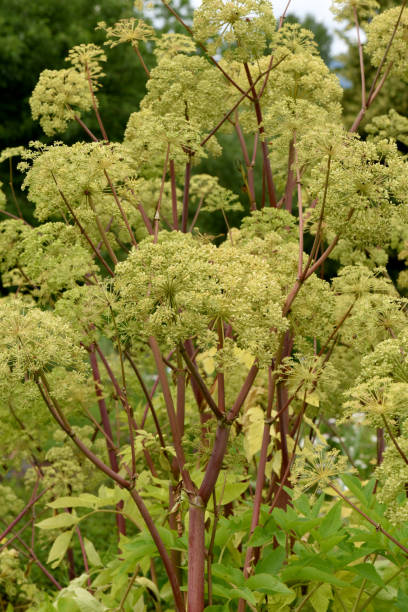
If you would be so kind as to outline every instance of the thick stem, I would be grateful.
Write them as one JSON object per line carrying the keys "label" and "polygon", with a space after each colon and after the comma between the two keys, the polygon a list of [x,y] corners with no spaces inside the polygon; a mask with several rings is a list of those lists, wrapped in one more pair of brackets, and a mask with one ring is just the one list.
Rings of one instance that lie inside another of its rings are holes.
{"label": "thick stem", "polygon": [[156,365],[157,373],[159,377],[163,395],[165,402],[176,455],[179,471],[182,477],[186,491],[191,494],[195,491],[195,487],[192,481],[189,473],[185,468],[185,458],[180,435],[179,427],[171,393],[164,366],[164,364],[157,340],[151,335],[149,342]]}
{"label": "thick stem", "polygon": [[[103,396],[101,378],[95,352],[95,343],[89,348],[89,354],[92,372],[94,380],[97,399],[104,433],[106,433],[106,442],[109,460],[111,467],[115,472],[119,472],[119,467],[116,454],[116,450],[112,444],[113,435],[108,412],[105,400]],[[124,516],[120,512],[123,508],[123,502],[120,502],[117,506],[118,513],[115,516],[116,521],[119,534],[126,534],[126,528]]]}
{"label": "thick stem", "polygon": [[[256,210],[255,192],[254,183],[254,177],[253,168],[254,164],[252,160],[250,160],[245,140],[238,119],[238,113],[236,110],[235,115],[235,120],[234,122],[235,128],[241,148],[245,163],[246,167],[247,175],[247,179],[246,183],[250,205],[250,210]],[[255,153],[256,151],[256,147],[254,147]]]}
{"label": "thick stem", "polygon": [[157,529],[154,521],[137,491],[134,488],[129,490],[129,492],[135,503],[153,539],[165,568],[173,592],[175,608],[177,612],[185,612],[184,600],[181,592],[176,570],[171,562],[171,560]]}
{"label": "thick stem", "polygon": [[[265,481],[265,472],[267,460],[268,449],[270,438],[271,417],[275,392],[275,386],[276,378],[272,374],[272,368],[268,367],[268,402],[264,425],[263,433],[260,456],[257,471],[257,476],[250,531],[251,536],[259,522],[260,511],[262,500],[262,493]],[[243,573],[245,577],[249,576],[250,566],[253,554],[253,547],[249,546],[246,553]]]}
{"label": "thick stem", "polygon": [[159,227],[161,205],[164,188],[165,180],[166,176],[170,150],[170,142],[167,146],[166,155],[164,164],[163,169],[161,182],[159,196],[156,208],[154,219],[154,243],[157,243]]}
{"label": "thick stem", "polygon": [[189,514],[189,531],[188,542],[189,546],[188,557],[188,612],[203,612],[205,603],[204,598],[205,566],[205,504],[200,496],[196,496],[190,503]]}
{"label": "thick stem", "polygon": [[288,160],[287,173],[287,178],[284,197],[283,199],[284,203],[285,209],[292,213],[293,194],[295,183],[295,178],[293,170],[294,154],[294,139],[292,138],[289,144]]}
{"label": "thick stem", "polygon": [[302,185],[301,181],[297,150],[296,145],[296,133],[294,139],[296,171],[296,180],[297,188],[298,204],[299,226],[299,245],[298,268],[298,276],[299,280],[302,276],[303,268],[303,258],[304,236],[303,204],[302,191]]}
{"label": "thick stem", "polygon": [[275,188],[273,180],[267,144],[265,138],[266,138],[265,129],[263,123],[263,117],[258,95],[252,78],[248,64],[244,63],[245,70],[249,84],[252,88],[252,92],[253,100],[258,126],[259,133],[261,141],[261,146],[268,190],[269,201],[271,206],[276,207],[277,203]]}
{"label": "thick stem", "polygon": [[114,265],[116,265],[118,262],[117,258],[111,246],[105,231],[98,215],[91,196],[92,195],[88,194],[87,199],[90,207],[94,214],[95,219],[102,241],[105,246]]}
{"label": "thick stem", "polygon": [[85,571],[88,575],[87,579],[88,587],[91,587],[91,581],[89,573],[89,565],[84,543],[80,529],[78,525],[76,525],[75,531],[76,531],[80,545]]}
{"label": "thick stem", "polygon": [[137,243],[135,237],[131,228],[126,214],[122,206],[119,198],[113,183],[107,171],[104,169],[104,174],[109,184],[110,189],[112,193],[117,206],[119,210],[128,232],[132,243],[134,247],[137,247]]}
{"label": "thick stem", "polygon": [[145,63],[138,47],[137,41],[136,43],[132,45],[133,49],[134,49],[143,68],[148,78],[150,78],[150,72]]}
{"label": "thick stem", "polygon": [[171,188],[172,204],[172,208],[173,227],[176,231],[179,229],[178,222],[178,206],[177,201],[176,182],[175,165],[173,159],[171,159],[169,164],[170,172]]}
{"label": "thick stem", "polygon": [[109,140],[101,118],[98,108],[91,77],[89,69],[87,64],[85,65],[86,75],[91,95],[93,109],[103,138],[107,143]]}
{"label": "thick stem", "polygon": [[188,214],[189,204],[189,192],[190,188],[191,168],[191,156],[189,156],[189,160],[186,164],[185,171],[184,190],[183,194],[182,215],[182,224],[181,231],[186,234],[187,230]]}
{"label": "thick stem", "polygon": [[357,32],[357,36],[359,55],[360,68],[361,86],[361,95],[362,109],[366,109],[366,93],[365,74],[363,52],[363,50],[360,38],[360,28],[359,23],[356,6],[353,5],[354,20]]}
{"label": "thick stem", "polygon": [[185,348],[180,344],[180,351],[184,359],[188,369],[198,386],[201,392],[209,407],[213,412],[218,419],[223,419],[224,415],[219,408],[213,399],[211,393],[200,375],[197,368],[192,361],[189,356]]}
{"label": "thick stem", "polygon": [[177,378],[176,382],[177,388],[177,418],[181,439],[184,435],[185,405],[185,372],[183,368],[182,359],[180,354],[178,351],[177,360]]}

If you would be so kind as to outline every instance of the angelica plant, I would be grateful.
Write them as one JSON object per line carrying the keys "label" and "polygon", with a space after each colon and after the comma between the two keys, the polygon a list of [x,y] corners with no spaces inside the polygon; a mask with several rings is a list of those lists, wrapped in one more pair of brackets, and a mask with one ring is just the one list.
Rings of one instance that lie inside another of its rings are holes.
{"label": "angelica plant", "polygon": [[[357,134],[366,111],[380,96],[392,71],[403,76],[405,6],[378,14],[377,2],[336,2],[337,12],[369,30],[367,48],[378,72],[367,95],[364,65],[361,61],[362,108],[348,132],[342,125],[342,87],[320,58],[311,33],[274,15],[271,4],[263,0],[206,0],[196,10],[192,29],[169,4],[165,4],[187,33],[156,37],[152,26],[133,18],[98,27],[106,31],[108,45],[131,44],[148,78],[146,97],[130,116],[122,142],[110,142],[98,102],[105,53],[94,45],[78,45],[67,54],[72,69],[43,72],[31,98],[32,111],[47,135],[62,134],[71,120],[83,128],[84,140],[73,144],[32,142],[20,155],[26,193],[34,208],[34,228],[18,216],[0,221],[0,273],[8,295],[0,299],[0,402],[6,469],[23,470],[32,497],[5,526],[0,543],[11,552],[13,534],[34,507],[48,516],[30,519],[21,529],[31,527],[30,560],[59,593],[53,604],[58,609],[147,609],[153,592],[156,606],[179,611],[273,609],[302,610],[323,584],[327,602],[350,601],[355,611],[377,597],[364,583],[345,582],[357,560],[352,546],[361,520],[373,545],[362,547],[361,564],[371,555],[374,567],[361,575],[384,588],[374,564],[380,554],[387,560],[386,572],[404,567],[407,535],[397,522],[408,514],[405,493],[408,460],[407,423],[406,307],[403,272],[396,287],[386,266],[393,249],[406,258],[407,160],[398,145],[406,130],[404,119],[391,112],[372,121],[367,141]],[[223,155],[217,135],[236,136],[246,196],[225,189],[218,177],[199,170],[200,159]],[[375,485],[363,489],[348,473],[356,458],[341,437],[358,412],[375,436],[362,476],[375,477],[376,508],[366,505]],[[114,514],[117,557],[93,534],[91,525]],[[203,215],[218,215],[226,225],[222,237],[202,233]],[[296,572],[308,536],[316,553],[309,572]],[[300,493],[312,487],[322,492],[315,511]],[[142,42],[155,46],[156,66],[145,65]],[[342,518],[330,495],[354,510],[356,518]],[[100,131],[90,131],[85,112],[94,112]],[[298,511],[307,516],[307,533],[295,516]],[[333,516],[342,536],[335,538],[330,527]],[[243,219],[235,228],[232,213],[243,212]],[[40,547],[48,561],[36,555],[36,530]],[[323,570],[327,552],[333,576]]]}

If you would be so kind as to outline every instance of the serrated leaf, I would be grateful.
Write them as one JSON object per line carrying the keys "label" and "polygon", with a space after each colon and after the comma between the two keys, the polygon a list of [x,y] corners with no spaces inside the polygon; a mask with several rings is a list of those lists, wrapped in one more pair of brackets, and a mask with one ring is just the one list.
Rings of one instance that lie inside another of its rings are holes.
{"label": "serrated leaf", "polygon": [[341,511],[342,504],[343,503],[339,502],[334,505],[323,519],[319,529],[319,533],[325,538],[335,534],[340,530],[342,526]]}
{"label": "serrated leaf", "polygon": [[52,564],[52,568],[56,568],[61,562],[65,555],[70,543],[72,537],[73,531],[71,530],[62,533],[58,535],[53,544],[49,552],[47,563]]}
{"label": "serrated leaf", "polygon": [[284,569],[282,573],[282,579],[286,582],[293,580],[297,582],[301,581],[310,582],[308,581],[323,582],[337,586],[346,587],[350,585],[346,582],[339,579],[335,575],[313,567],[302,567],[295,565],[289,567]]}
{"label": "serrated leaf", "polygon": [[367,502],[366,497],[362,489],[361,484],[358,478],[349,474],[341,474],[341,478],[343,482],[352,494],[365,506]]}
{"label": "serrated leaf", "polygon": [[286,595],[293,593],[286,585],[274,577],[269,574],[263,573],[259,573],[252,576],[246,581],[246,585],[252,590],[258,591],[264,593],[278,593]]}
{"label": "serrated leaf", "polygon": [[284,548],[278,547],[273,549],[262,556],[261,560],[256,565],[255,575],[265,573],[269,574],[274,575],[280,570],[282,566],[286,556],[286,552]]}
{"label": "serrated leaf", "polygon": [[[333,600],[332,587],[328,584],[322,584],[319,588],[312,593],[309,600],[315,612],[326,612],[329,606],[331,598]],[[314,585],[310,585],[309,592],[314,588]]]}
{"label": "serrated leaf", "polygon": [[220,564],[212,564],[212,572],[213,576],[221,579],[230,584],[238,586],[244,586],[245,580],[242,571],[234,567],[230,567],[226,565]]}
{"label": "serrated leaf", "polygon": [[276,529],[266,529],[261,526],[257,526],[254,531],[250,539],[250,545],[256,547],[265,545],[272,542],[275,537]]}
{"label": "serrated leaf", "polygon": [[36,524],[36,527],[43,529],[57,529],[69,527],[76,525],[79,521],[79,517],[73,513],[62,513],[44,520]]}
{"label": "serrated leaf", "polygon": [[346,538],[346,534],[344,532],[343,535],[334,535],[327,538],[323,538],[320,543],[320,548],[321,552],[325,553],[330,551],[331,550],[339,543]]}
{"label": "serrated leaf", "polygon": [[364,563],[350,566],[346,569],[361,576],[368,581],[372,582],[378,586],[384,586],[384,581],[378,573],[374,566],[370,563]]}
{"label": "serrated leaf", "polygon": [[89,563],[93,566],[98,567],[103,565],[99,555],[95,548],[93,543],[89,540],[86,538],[84,538],[84,546],[85,550]]}

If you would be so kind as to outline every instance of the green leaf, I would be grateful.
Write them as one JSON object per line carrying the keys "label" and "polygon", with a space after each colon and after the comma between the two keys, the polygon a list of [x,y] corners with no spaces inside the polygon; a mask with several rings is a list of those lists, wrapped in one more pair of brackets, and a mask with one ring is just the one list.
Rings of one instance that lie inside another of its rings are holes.
{"label": "green leaf", "polygon": [[323,519],[319,529],[319,533],[325,538],[335,534],[342,528],[342,523],[341,514],[342,502],[339,502],[334,505]]}
{"label": "green leaf", "polygon": [[299,511],[306,517],[310,517],[310,506],[308,498],[304,493],[300,497],[295,500],[294,501],[294,507]]}
{"label": "green leaf", "polygon": [[221,564],[212,564],[212,572],[213,576],[219,578],[223,580],[229,584],[236,586],[244,586],[245,580],[242,571],[234,567],[229,566]]}
{"label": "green leaf", "polygon": [[320,542],[320,548],[321,552],[326,553],[333,549],[335,546],[346,538],[346,534],[344,532],[343,535],[334,535],[330,537],[326,538],[322,538]]}
{"label": "green leaf", "polygon": [[[58,612],[67,612],[79,610],[81,612],[104,612],[107,608],[85,589],[78,586],[69,586],[61,592],[61,600],[58,596]],[[60,609],[60,601],[64,601],[70,602],[72,608],[65,607]]]}
{"label": "green leaf", "polygon": [[221,597],[228,600],[228,602],[231,598],[231,588],[228,588],[220,584],[221,583],[214,582],[212,586],[213,590],[213,594],[219,597]]}
{"label": "green leaf", "polygon": [[44,520],[36,524],[36,527],[43,529],[58,529],[72,526],[77,524],[80,520],[78,516],[73,513],[62,513],[57,515],[50,518]]}
{"label": "green leaf", "polygon": [[86,538],[84,538],[84,546],[87,557],[90,564],[97,567],[103,565],[99,555],[95,548],[93,543],[89,540]]}
{"label": "green leaf", "polygon": [[252,576],[246,581],[246,585],[252,590],[255,590],[264,593],[278,593],[287,595],[293,592],[284,584],[280,581],[274,577],[268,574],[264,573],[259,573]]}
{"label": "green leaf", "polygon": [[282,575],[282,579],[286,582],[293,581],[300,582],[298,581],[307,582],[311,581],[322,582],[343,587],[350,586],[347,582],[339,579],[335,575],[313,567],[301,567],[293,565],[283,570]]}
{"label": "green leaf", "polygon": [[[317,590],[312,593],[309,600],[315,612],[326,612],[329,606],[330,602],[333,597],[331,586],[328,584],[322,584]],[[309,592],[316,586],[311,584],[310,584],[309,588]]]}
{"label": "green leaf", "polygon": [[374,583],[378,586],[385,586],[384,581],[378,573],[374,566],[370,563],[364,563],[350,566],[346,569],[361,576],[367,580]]}
{"label": "green leaf", "polygon": [[126,550],[130,552],[134,558],[141,558],[145,556],[152,556],[156,551],[156,547],[154,543],[152,538],[149,533],[140,533],[135,537],[127,542],[126,543]]}
{"label": "green leaf", "polygon": [[83,507],[93,509],[101,505],[101,500],[96,496],[89,494],[85,493],[81,495],[76,497],[61,497],[56,499],[48,504],[49,507],[57,509],[62,508]]}
{"label": "green leaf", "polygon": [[80,608],[79,607],[71,597],[62,597],[57,600],[56,604],[55,604],[58,612],[81,612]]}
{"label": "green leaf", "polygon": [[274,539],[277,529],[277,525],[273,522],[268,522],[268,524],[264,526],[257,526],[254,531],[250,539],[250,545],[256,547],[265,545],[271,543]]}
{"label": "green leaf", "polygon": [[243,587],[244,588],[235,588],[230,591],[230,595],[231,599],[245,599],[249,604],[256,605],[257,601],[252,592],[247,588]]}
{"label": "green leaf", "polygon": [[353,495],[362,503],[365,508],[367,500],[363,490],[360,482],[358,478],[352,475],[348,474],[342,474],[341,479],[346,486]]}
{"label": "green leaf", "polygon": [[158,589],[154,582],[147,578],[143,576],[136,578],[136,583],[143,587],[143,588],[148,589],[153,592],[156,597],[156,600],[159,601],[160,599],[160,594]]}
{"label": "green leaf", "polygon": [[256,566],[255,575],[264,573],[273,575],[277,573],[281,568],[285,559],[286,555],[286,550],[282,547],[278,547],[270,551],[266,552]]}
{"label": "green leaf", "polygon": [[315,518],[318,517],[320,511],[323,504],[325,498],[325,494],[321,492],[321,494],[315,503],[312,505],[311,510],[311,516]]}
{"label": "green leaf", "polygon": [[73,530],[62,533],[58,535],[53,544],[49,552],[47,563],[52,563],[52,568],[56,568],[61,562],[65,555],[70,543],[73,534]]}
{"label": "green leaf", "polygon": [[399,588],[398,592],[396,604],[397,608],[402,611],[405,612],[408,610],[408,595],[405,593],[400,589]]}
{"label": "green leaf", "polygon": [[218,479],[217,484],[215,488],[215,492],[216,498],[218,504],[225,505],[235,500],[241,496],[245,492],[249,485],[249,481],[245,482],[240,481],[234,482],[226,482],[224,487],[224,479],[222,473],[221,473]]}

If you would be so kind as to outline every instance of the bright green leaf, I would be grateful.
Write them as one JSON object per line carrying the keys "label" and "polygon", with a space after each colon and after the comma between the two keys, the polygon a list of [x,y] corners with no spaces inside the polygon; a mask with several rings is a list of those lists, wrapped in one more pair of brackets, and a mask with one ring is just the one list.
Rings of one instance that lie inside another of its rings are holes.
{"label": "bright green leaf", "polygon": [[62,560],[65,555],[70,543],[72,537],[73,531],[67,531],[58,535],[53,544],[49,552],[47,563],[52,563],[52,567],[55,568],[60,564]]}
{"label": "bright green leaf", "polygon": [[[310,597],[310,602],[316,612],[326,612],[329,606],[331,598],[333,600],[332,587],[328,584],[322,584],[318,589],[314,591]],[[309,587],[309,593],[316,586],[311,584]]]}
{"label": "bright green leaf", "polygon": [[374,583],[378,586],[384,586],[384,581],[378,573],[374,566],[370,563],[361,563],[361,564],[349,566],[347,569],[352,572],[357,574],[367,580]]}
{"label": "bright green leaf", "polygon": [[292,592],[287,586],[274,577],[268,574],[264,573],[259,573],[252,576],[246,581],[247,586],[252,590],[258,591],[264,593],[279,593],[287,595]]}
{"label": "bright green leaf", "polygon": [[336,577],[335,575],[313,567],[301,567],[294,565],[284,569],[282,573],[282,577],[285,582],[292,581],[300,582],[301,581],[307,582],[312,581],[323,582],[335,585],[336,586],[348,586],[348,583]]}
{"label": "bright green leaf", "polygon": [[103,565],[99,555],[95,548],[93,543],[89,540],[86,538],[84,538],[84,544],[85,550],[89,563],[93,566],[101,566]]}
{"label": "bright green leaf", "polygon": [[58,529],[68,527],[75,525],[79,522],[79,517],[74,514],[66,513],[62,513],[44,520],[36,524],[36,527],[43,529]]}

